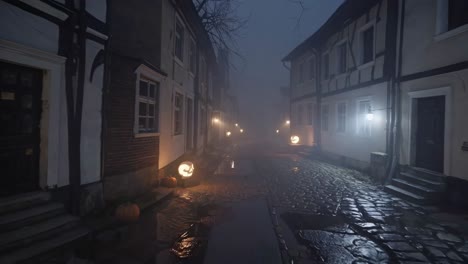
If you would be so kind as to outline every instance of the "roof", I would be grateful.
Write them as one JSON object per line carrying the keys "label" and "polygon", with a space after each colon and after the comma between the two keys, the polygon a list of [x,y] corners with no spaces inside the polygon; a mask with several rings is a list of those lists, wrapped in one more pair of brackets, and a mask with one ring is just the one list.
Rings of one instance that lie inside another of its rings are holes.
{"label": "roof", "polygon": [[296,57],[302,54],[306,51],[313,46],[320,45],[320,41],[321,42],[327,39],[330,35],[334,33],[345,23],[349,20],[355,19],[360,16],[372,7],[383,0],[345,0],[345,2],[341,4],[328,20],[312,35],[293,49],[289,54],[282,59],[282,61],[290,61]]}

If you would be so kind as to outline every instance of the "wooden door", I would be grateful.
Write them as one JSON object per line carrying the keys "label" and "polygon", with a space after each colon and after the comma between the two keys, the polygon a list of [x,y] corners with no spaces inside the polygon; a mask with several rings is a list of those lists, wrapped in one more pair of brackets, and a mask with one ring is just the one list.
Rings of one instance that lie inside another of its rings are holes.
{"label": "wooden door", "polygon": [[39,132],[39,127],[41,108],[42,72],[43,71],[0,61],[0,165],[1,173],[0,196],[6,196],[34,190],[38,188],[39,182],[38,176],[39,168],[39,143],[40,139]]}
{"label": "wooden door", "polygon": [[417,121],[416,144],[416,166],[438,172],[443,173],[444,157],[444,141],[445,119],[445,96],[437,96],[433,97],[422,98],[417,100]]}

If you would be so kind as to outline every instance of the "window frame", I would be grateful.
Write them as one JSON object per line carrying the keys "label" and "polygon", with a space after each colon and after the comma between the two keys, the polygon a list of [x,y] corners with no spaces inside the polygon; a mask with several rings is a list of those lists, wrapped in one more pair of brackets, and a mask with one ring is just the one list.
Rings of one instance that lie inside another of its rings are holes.
{"label": "window frame", "polygon": [[[173,134],[174,136],[183,135],[184,133],[184,103],[185,97],[183,93],[178,91],[174,91],[173,110]],[[177,118],[180,117],[180,130],[181,131],[177,130]],[[176,105],[178,96],[182,97],[180,99],[181,105],[179,106]],[[175,113],[179,113],[178,115]]]}
{"label": "window frame", "polygon": [[[359,67],[357,68],[361,69],[372,65],[375,63],[376,55],[376,24],[375,20],[373,20],[363,26],[359,29]],[[364,45],[365,47],[364,38],[364,34],[371,26],[373,29],[373,38],[372,42],[373,48],[372,60],[368,61],[369,62],[364,62]]]}
{"label": "window frame", "polygon": [[[152,137],[160,135],[161,123],[161,88],[163,85],[165,78],[166,77],[143,64],[135,70],[136,77],[135,84],[134,113],[133,132],[135,138],[146,137]],[[155,99],[155,114],[154,118],[156,119],[154,123],[155,127],[156,127],[155,132],[140,132],[139,127],[139,104],[140,80],[147,80],[156,84]]]}
{"label": "window frame", "polygon": [[[185,38],[185,26],[181,19],[177,16],[176,17],[174,27],[174,57],[176,61],[182,65],[183,65],[184,60]],[[182,29],[181,41],[181,52],[180,57],[178,56],[177,41],[178,34],[177,27],[179,24],[181,29]]]}
{"label": "window frame", "polygon": [[[362,102],[368,102],[370,108],[372,109],[372,98],[370,97],[361,97],[356,100],[356,135],[360,136],[361,137],[368,138],[372,136],[372,123],[371,121],[366,119],[366,112],[364,112],[364,116],[363,117],[359,116],[363,113],[360,113],[360,107]],[[368,133],[362,133],[361,128],[362,123],[366,125],[364,126],[368,126]]]}
{"label": "window frame", "polygon": [[[321,125],[321,131],[328,132],[329,130],[329,123],[330,109],[329,104],[325,103],[323,104],[321,104],[321,121],[320,119]],[[324,113],[327,112],[326,117],[324,117]],[[327,110],[328,111],[324,111],[325,107]],[[326,126],[325,127],[324,122],[326,122]]]}
{"label": "window frame", "polygon": [[449,0],[437,0],[437,13],[435,30],[434,37],[434,41],[438,42],[458,35],[463,33],[468,32],[468,24],[463,25],[452,29],[449,28]]}
{"label": "window frame", "polygon": [[[345,101],[340,101],[336,102],[336,132],[339,134],[345,134],[347,130],[347,102]],[[341,126],[340,125],[340,113],[339,108],[340,110],[340,105],[344,105],[344,125],[343,130],[340,130]]]}
{"label": "window frame", "polygon": [[[336,71],[338,76],[343,75],[344,75],[347,73],[348,65],[348,44],[347,39],[344,39],[340,41],[335,45],[336,63]],[[344,71],[341,71],[341,47],[344,46],[345,53],[345,57],[344,62],[345,62]]]}
{"label": "window frame", "polygon": [[[331,78],[330,63],[330,52],[327,51],[322,54],[322,63],[321,67],[323,68],[323,80],[328,80]],[[325,57],[327,58],[325,61]],[[325,64],[326,61],[326,66]]]}

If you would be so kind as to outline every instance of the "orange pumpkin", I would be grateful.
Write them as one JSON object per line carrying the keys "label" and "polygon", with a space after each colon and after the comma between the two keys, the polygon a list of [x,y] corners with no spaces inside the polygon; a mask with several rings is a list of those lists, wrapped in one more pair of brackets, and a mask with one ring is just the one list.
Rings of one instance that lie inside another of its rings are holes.
{"label": "orange pumpkin", "polygon": [[161,184],[166,187],[170,188],[174,188],[177,187],[177,179],[174,177],[166,177],[161,180]]}
{"label": "orange pumpkin", "polygon": [[115,217],[119,220],[123,222],[134,222],[138,220],[140,215],[140,210],[138,205],[137,204],[129,203],[125,203],[118,206],[115,212]]}

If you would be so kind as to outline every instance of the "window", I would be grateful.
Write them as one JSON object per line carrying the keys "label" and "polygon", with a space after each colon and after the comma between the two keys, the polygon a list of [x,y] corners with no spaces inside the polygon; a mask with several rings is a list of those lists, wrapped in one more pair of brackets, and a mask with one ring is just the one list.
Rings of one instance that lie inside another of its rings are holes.
{"label": "window", "polygon": [[464,25],[468,23],[468,1],[464,0],[449,0],[448,3],[448,30],[451,30]]}
{"label": "window", "polygon": [[323,70],[324,76],[323,76],[326,81],[328,79],[330,75],[329,68],[329,55],[328,53],[324,55],[323,56]]}
{"label": "window", "polygon": [[362,31],[361,39],[362,41],[361,50],[361,56],[362,64],[364,64],[370,62],[374,60],[374,27],[372,26]]}
{"label": "window", "polygon": [[339,74],[345,73],[347,69],[347,51],[346,42],[343,43],[337,46],[337,59],[338,59],[337,63],[338,67],[337,70]]}
{"label": "window", "polygon": [[183,57],[184,41],[184,29],[179,20],[176,21],[175,34],[175,56],[181,61],[183,61]]}
{"label": "window", "polygon": [[371,104],[369,100],[361,100],[363,101],[358,101],[357,124],[357,131],[358,135],[369,137],[371,133],[371,126],[370,122],[366,117],[367,113],[368,113],[371,106]]}
{"label": "window", "polygon": [[337,108],[337,132],[345,132],[346,130],[346,103],[342,102],[343,103],[338,103]]}
{"label": "window", "polygon": [[137,99],[138,113],[137,125],[138,129],[138,133],[155,133],[159,131],[159,83],[144,79],[140,79],[139,83]]}
{"label": "window", "polygon": [[189,54],[190,66],[189,64],[190,69],[189,69],[191,73],[195,74],[196,68],[196,47],[195,43],[193,39],[191,39],[190,46]]}
{"label": "window", "polygon": [[300,63],[299,66],[299,83],[303,83],[304,79],[304,63]]}
{"label": "window", "polygon": [[310,102],[307,106],[307,111],[308,115],[307,124],[311,126],[313,125],[313,104],[311,103]]}
{"label": "window", "polygon": [[303,123],[303,107],[304,106],[300,105],[298,107],[297,119],[297,123],[298,125],[302,125]]}
{"label": "window", "polygon": [[174,134],[177,135],[182,134],[183,118],[183,95],[179,93],[176,92],[175,94],[174,101]]}
{"label": "window", "polygon": [[315,60],[316,59],[312,58],[310,59],[309,60],[309,80],[315,79],[315,73],[316,69],[315,66]]}
{"label": "window", "polygon": [[321,122],[321,127],[323,131],[328,131],[329,115],[329,109],[328,105],[322,105],[321,108],[321,117],[322,115]]}

